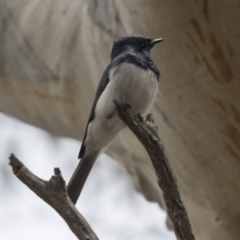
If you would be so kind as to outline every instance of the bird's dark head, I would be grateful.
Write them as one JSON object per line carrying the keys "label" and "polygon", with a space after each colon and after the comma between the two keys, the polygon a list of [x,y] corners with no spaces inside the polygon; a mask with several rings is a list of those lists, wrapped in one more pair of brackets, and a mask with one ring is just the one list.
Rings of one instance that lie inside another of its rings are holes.
{"label": "bird's dark head", "polygon": [[135,52],[139,53],[148,54],[150,55],[150,52],[153,46],[158,43],[164,40],[162,38],[156,39],[153,40],[153,39],[143,37],[143,36],[132,34],[134,35],[129,35],[118,39],[114,42],[111,54],[111,57],[112,59],[125,52]]}

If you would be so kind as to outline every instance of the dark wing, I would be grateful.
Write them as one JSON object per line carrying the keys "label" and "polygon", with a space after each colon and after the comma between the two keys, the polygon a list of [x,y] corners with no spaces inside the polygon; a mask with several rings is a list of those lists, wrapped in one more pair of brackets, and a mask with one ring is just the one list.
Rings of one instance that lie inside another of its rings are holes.
{"label": "dark wing", "polygon": [[87,133],[89,123],[94,120],[95,110],[96,105],[98,101],[98,100],[105,89],[109,82],[109,73],[111,66],[111,64],[109,64],[109,65],[106,69],[101,79],[98,87],[96,93],[95,97],[90,114],[85,131],[84,137],[83,140],[80,151],[78,156],[79,160],[83,155],[85,151],[85,145],[84,145]]}

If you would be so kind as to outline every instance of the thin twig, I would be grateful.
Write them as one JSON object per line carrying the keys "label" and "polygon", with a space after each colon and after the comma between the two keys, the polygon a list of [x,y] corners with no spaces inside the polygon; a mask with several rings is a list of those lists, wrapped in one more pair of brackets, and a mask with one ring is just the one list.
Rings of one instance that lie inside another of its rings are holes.
{"label": "thin twig", "polygon": [[151,114],[147,116],[145,121],[139,114],[137,115],[134,114],[129,105],[125,104],[120,104],[114,100],[115,105],[117,111],[120,118],[130,129],[136,136],[145,148],[149,155],[156,173],[158,183],[163,192],[164,201],[167,207],[167,212],[173,224],[175,233],[178,240],[194,240],[195,238],[193,234],[186,210],[184,206],[177,186],[176,179],[169,164],[166,154],[164,153],[164,149],[160,141],[157,131],[153,118]]}
{"label": "thin twig", "polygon": [[61,174],[60,169],[56,168],[54,170],[54,174],[49,181],[45,181],[32,174],[12,153],[9,158],[10,162],[9,163],[12,167],[13,172],[17,177],[20,180],[34,192],[44,201],[57,211],[66,222],[72,231],[77,237],[78,239],[85,240],[98,240],[98,238],[82,215],[78,211],[75,206],[71,201],[67,194],[65,182]]}

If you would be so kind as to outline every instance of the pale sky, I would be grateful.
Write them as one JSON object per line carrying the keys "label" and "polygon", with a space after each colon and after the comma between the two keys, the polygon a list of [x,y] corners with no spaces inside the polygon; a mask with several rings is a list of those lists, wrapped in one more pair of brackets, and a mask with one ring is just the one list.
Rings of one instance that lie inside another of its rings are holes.
{"label": "pale sky", "polygon": [[[77,163],[77,157],[80,146],[80,142],[71,139],[61,138],[57,138],[43,131],[6,116],[0,113],[0,144],[1,148],[0,155],[0,239],[3,240],[43,240],[41,239],[76,240],[75,236],[57,213],[17,179],[11,172],[11,168],[8,165],[8,157],[10,153],[14,153],[30,170],[38,176],[46,180],[50,178],[53,173],[53,168],[58,167],[61,169],[64,179],[68,181]],[[80,199],[76,206],[88,221],[98,236],[102,240],[177,240],[172,232],[168,231],[165,224],[166,213],[160,209],[156,203],[151,203],[145,200],[142,195],[136,192],[130,178],[124,169],[118,164],[106,155],[102,155],[97,161],[88,179],[83,191]]]}

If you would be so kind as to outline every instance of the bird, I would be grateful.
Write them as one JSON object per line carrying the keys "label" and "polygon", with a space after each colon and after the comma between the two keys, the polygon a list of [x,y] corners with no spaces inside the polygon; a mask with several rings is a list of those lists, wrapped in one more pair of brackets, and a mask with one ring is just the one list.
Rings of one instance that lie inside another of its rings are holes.
{"label": "bird", "polygon": [[103,74],[97,89],[86,127],[85,133],[78,157],[80,160],[67,186],[68,195],[73,203],[76,204],[89,174],[98,156],[103,153],[116,137],[126,126],[119,118],[114,106],[113,99],[120,103],[130,105],[132,110],[142,116],[146,115],[154,102],[158,91],[160,72],[151,57],[151,49],[158,43],[163,42],[162,38],[155,39],[147,38],[136,34],[132,34],[119,38],[114,41],[111,53],[111,60]]}

